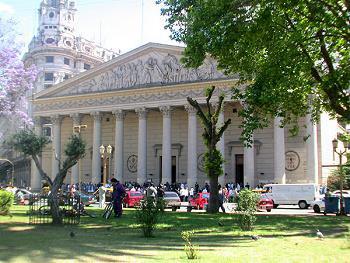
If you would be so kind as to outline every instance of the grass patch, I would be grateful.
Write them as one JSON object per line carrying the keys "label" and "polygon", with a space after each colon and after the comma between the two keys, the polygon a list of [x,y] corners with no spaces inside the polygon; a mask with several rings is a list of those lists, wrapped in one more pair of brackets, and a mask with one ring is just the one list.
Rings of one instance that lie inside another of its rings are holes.
{"label": "grass patch", "polygon": [[[110,219],[82,217],[81,224],[77,226],[66,226],[62,227],[29,225],[25,207],[15,206],[12,212],[13,217],[0,216],[0,262],[73,262],[138,262],[188,262],[187,257],[183,249],[182,231],[195,230],[196,234],[192,242],[199,247],[199,258],[190,262],[339,262],[350,262],[350,253],[349,234],[350,222],[349,217],[321,216],[281,216],[273,215],[269,216],[259,215],[253,232],[242,232],[238,225],[236,215],[226,214],[211,215],[203,213],[189,213],[167,212],[155,233],[155,238],[144,238],[141,230],[135,222],[135,210],[125,210],[122,219]],[[315,229],[319,229],[325,234],[325,239],[321,241],[316,238]],[[263,237],[258,241],[253,241],[250,237],[251,233]],[[95,209],[88,209],[93,213],[100,215],[103,210]],[[71,230],[75,233],[75,237],[70,237]]]}

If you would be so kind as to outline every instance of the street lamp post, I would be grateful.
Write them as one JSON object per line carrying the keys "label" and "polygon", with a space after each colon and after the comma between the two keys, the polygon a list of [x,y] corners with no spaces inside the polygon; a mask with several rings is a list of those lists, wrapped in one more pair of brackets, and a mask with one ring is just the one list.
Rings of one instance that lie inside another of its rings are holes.
{"label": "street lamp post", "polygon": [[336,138],[332,140],[333,150],[339,157],[339,164],[340,182],[340,215],[345,215],[345,212],[343,198],[343,184],[344,180],[343,167],[343,163],[342,158],[343,160],[343,155],[347,153],[348,150],[350,150],[350,143],[348,142],[345,144],[343,141],[344,149],[345,150],[340,150],[342,149],[338,148],[338,138],[337,140]]}
{"label": "street lamp post", "polygon": [[107,162],[111,156],[112,150],[113,149],[111,145],[109,145],[106,147],[103,145],[101,145],[99,149],[100,149],[101,158],[103,159],[103,185],[107,184],[106,183],[107,175]]}

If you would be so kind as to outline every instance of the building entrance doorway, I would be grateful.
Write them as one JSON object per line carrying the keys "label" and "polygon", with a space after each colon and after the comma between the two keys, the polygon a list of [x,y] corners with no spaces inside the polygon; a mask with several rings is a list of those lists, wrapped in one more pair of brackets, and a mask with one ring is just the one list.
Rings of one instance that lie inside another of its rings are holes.
{"label": "building entrance doorway", "polygon": [[244,155],[242,154],[236,154],[235,157],[235,176],[236,174],[235,179],[236,183],[239,184],[244,185]]}
{"label": "building entrance doorway", "polygon": [[[168,182],[171,184],[176,182],[177,176],[177,160],[176,156],[172,156],[171,163],[171,182]],[[162,156],[159,156],[159,183],[163,182],[162,181],[163,176],[162,175]],[[164,183],[166,183],[165,181]]]}

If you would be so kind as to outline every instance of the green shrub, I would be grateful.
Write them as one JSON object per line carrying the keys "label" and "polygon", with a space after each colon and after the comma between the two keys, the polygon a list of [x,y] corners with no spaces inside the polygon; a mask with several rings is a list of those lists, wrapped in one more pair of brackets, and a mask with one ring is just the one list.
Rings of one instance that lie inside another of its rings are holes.
{"label": "green shrub", "polygon": [[327,179],[327,188],[331,189],[329,190],[332,191],[339,190],[340,188],[340,184],[342,176],[343,178],[343,189],[350,189],[350,168],[346,166],[344,166],[343,169],[343,176],[340,175],[340,169],[338,168],[333,170]]}
{"label": "green shrub", "polygon": [[136,219],[139,224],[141,224],[141,228],[145,237],[149,237],[153,236],[153,232],[156,227],[156,226],[160,219],[160,217],[163,212],[163,210],[160,202],[151,197],[148,197],[143,200],[141,200],[140,205],[140,206],[136,208]]}
{"label": "green shrub", "polygon": [[182,231],[181,234],[182,239],[186,242],[185,243],[184,249],[186,253],[188,259],[194,259],[198,258],[198,247],[192,244],[192,238],[194,235],[194,230],[191,231]]}
{"label": "green shrub", "polygon": [[0,215],[5,215],[9,214],[11,207],[12,206],[14,201],[14,197],[13,193],[7,191],[1,190],[0,191]]}
{"label": "green shrub", "polygon": [[259,194],[255,193],[248,189],[245,189],[241,190],[238,196],[238,200],[237,207],[236,211],[239,211],[238,218],[238,222],[240,227],[243,231],[247,231],[252,230],[256,221],[256,218],[255,213],[257,210],[257,205],[259,201]]}

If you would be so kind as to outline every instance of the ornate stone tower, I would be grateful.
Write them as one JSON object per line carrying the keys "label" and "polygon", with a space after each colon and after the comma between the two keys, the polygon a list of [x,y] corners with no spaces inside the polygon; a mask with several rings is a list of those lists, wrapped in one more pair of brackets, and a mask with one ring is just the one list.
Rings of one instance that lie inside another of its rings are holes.
{"label": "ornate stone tower", "polygon": [[42,0],[39,10],[38,32],[29,45],[29,51],[24,55],[24,60],[27,65],[34,64],[39,68],[40,72],[38,79],[33,92],[36,93],[53,85],[61,82],[83,71],[88,70],[96,65],[109,60],[117,55],[117,53],[102,47],[93,42],[77,36],[75,29],[76,14],[75,1],[69,0]]}

